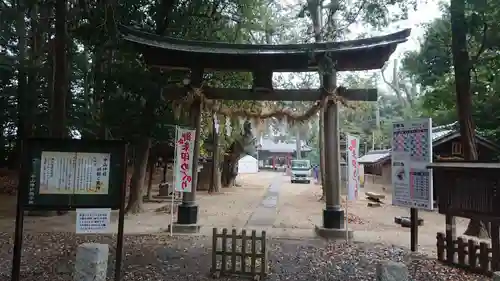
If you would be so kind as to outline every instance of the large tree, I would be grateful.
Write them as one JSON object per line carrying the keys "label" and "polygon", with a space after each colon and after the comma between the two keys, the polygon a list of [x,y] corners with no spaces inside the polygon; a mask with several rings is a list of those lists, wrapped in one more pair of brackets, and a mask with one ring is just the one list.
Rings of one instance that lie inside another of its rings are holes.
{"label": "large tree", "polygon": [[[499,69],[500,56],[496,53],[500,29],[496,18],[499,14],[500,4],[494,1],[474,1],[452,0],[449,7],[444,7],[444,15],[427,26],[425,37],[420,50],[407,54],[404,63],[404,69],[424,86],[423,107],[438,123],[448,123],[458,119],[463,142],[464,156],[465,160],[477,160],[477,153],[475,139],[476,130],[481,133],[495,139],[499,140],[500,114],[498,107],[500,101],[496,94],[499,88],[499,79],[494,75]],[[488,236],[488,229],[486,224],[479,221],[471,220],[465,234],[482,237]]]}

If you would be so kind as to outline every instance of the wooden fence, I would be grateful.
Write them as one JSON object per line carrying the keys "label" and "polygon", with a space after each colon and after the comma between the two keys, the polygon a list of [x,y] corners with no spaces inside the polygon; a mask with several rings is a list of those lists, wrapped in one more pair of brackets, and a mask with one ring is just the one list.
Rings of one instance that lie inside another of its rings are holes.
{"label": "wooden fence", "polygon": [[266,241],[266,232],[262,231],[260,236],[257,236],[257,233],[254,229],[248,236],[246,230],[242,230],[239,235],[234,228],[229,235],[227,228],[222,229],[222,233],[218,233],[217,228],[213,228],[212,263],[211,273],[216,279],[222,275],[232,275],[252,277],[255,280],[260,280],[266,277],[268,272]]}
{"label": "wooden fence", "polygon": [[438,260],[450,265],[458,267],[471,272],[491,276],[493,271],[498,267],[499,262],[497,257],[493,258],[492,255],[492,249],[488,243],[484,242],[478,243],[477,241],[470,239],[466,241],[465,239],[461,237],[454,239],[452,245],[448,245],[445,233],[437,233],[437,256]]}

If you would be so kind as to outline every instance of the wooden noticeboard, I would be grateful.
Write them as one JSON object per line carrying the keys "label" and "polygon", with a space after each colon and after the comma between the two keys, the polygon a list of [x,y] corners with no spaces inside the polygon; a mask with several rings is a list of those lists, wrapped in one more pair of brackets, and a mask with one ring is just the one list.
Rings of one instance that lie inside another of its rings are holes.
{"label": "wooden noticeboard", "polygon": [[25,142],[19,189],[23,208],[27,210],[73,210],[77,208],[104,208],[119,209],[122,201],[123,185],[126,175],[126,143],[121,141],[87,140],[57,139],[30,139]]}

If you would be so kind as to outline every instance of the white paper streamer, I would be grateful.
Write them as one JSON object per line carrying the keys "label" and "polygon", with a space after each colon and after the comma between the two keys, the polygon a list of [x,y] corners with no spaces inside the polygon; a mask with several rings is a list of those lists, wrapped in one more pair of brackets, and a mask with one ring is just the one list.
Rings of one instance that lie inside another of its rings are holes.
{"label": "white paper streamer", "polygon": [[243,134],[245,133],[244,131],[244,127],[246,119],[245,119],[241,117],[238,118],[238,119],[240,126],[241,133]]}
{"label": "white paper streamer", "polygon": [[287,116],[285,116],[282,121],[281,132],[282,135],[285,135],[287,133],[288,123]]}
{"label": "white paper streamer", "polygon": [[258,133],[258,124],[259,126],[258,120],[254,120],[256,119],[252,120],[251,121],[251,130],[253,137],[256,137]]}
{"label": "white paper streamer", "polygon": [[220,127],[218,118],[216,114],[213,115],[215,126],[215,133],[219,134],[219,129]]}
{"label": "white paper streamer", "polygon": [[226,130],[226,134],[229,138],[231,136],[231,132],[232,130],[230,118],[227,116],[226,115],[225,124]]}

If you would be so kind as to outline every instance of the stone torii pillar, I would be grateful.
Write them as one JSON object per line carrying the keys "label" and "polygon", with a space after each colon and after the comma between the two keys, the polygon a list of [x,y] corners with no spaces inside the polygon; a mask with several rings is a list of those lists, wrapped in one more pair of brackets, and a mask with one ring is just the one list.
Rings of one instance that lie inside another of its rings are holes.
{"label": "stone torii pillar", "polygon": [[[347,230],[345,227],[345,213],[341,205],[342,201],[341,192],[342,188],[341,173],[340,131],[339,112],[340,104],[329,101],[324,112],[324,126],[323,130],[325,130],[324,139],[325,165],[323,170],[325,173],[325,181],[322,186],[325,190],[325,199],[326,205],[323,211],[323,222],[322,226],[316,226],[316,231],[319,236],[327,238],[345,238]],[[334,70],[331,70],[322,76],[322,90],[324,96],[336,89],[336,74]],[[352,238],[354,232],[348,231],[349,238]],[[349,101],[349,96],[343,96]],[[367,94],[366,101],[370,100]]]}
{"label": "stone torii pillar", "polygon": [[[191,106],[190,111],[190,120],[191,126],[195,128],[194,144],[192,162],[192,187],[191,192],[184,192],[182,196],[182,203],[178,207],[177,218],[177,222],[171,224],[173,232],[182,233],[195,233],[199,232],[200,226],[198,223],[198,216],[199,210],[198,205],[196,202],[196,191],[198,184],[199,157],[200,153],[200,147],[201,115],[202,105],[200,100],[195,100]],[[188,83],[193,87],[201,87],[203,74],[203,69],[191,69],[191,79]]]}

